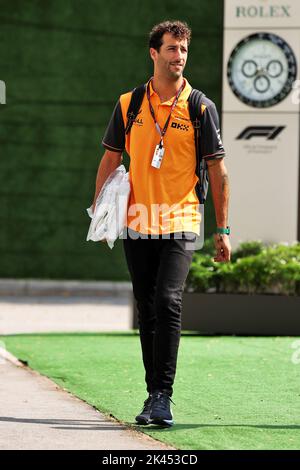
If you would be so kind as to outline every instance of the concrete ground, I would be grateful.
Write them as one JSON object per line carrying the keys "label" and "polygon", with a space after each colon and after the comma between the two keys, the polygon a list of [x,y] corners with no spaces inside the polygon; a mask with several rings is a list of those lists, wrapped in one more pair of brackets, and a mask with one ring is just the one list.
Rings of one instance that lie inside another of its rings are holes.
{"label": "concrete ground", "polygon": [[131,301],[128,295],[116,297],[59,296],[0,296],[0,335],[19,333],[62,332],[73,332],[128,331],[132,326],[132,322]]}
{"label": "concrete ground", "polygon": [[25,367],[19,367],[6,360],[1,359],[0,368],[1,379],[0,386],[0,450],[117,450],[162,450],[171,448],[137,431],[132,430],[112,419],[108,418],[86,403],[60,388],[47,378]]}
{"label": "concrete ground", "polygon": [[[139,450],[154,450],[173,449],[142,433],[128,428],[115,420],[102,414],[91,406],[58,387],[55,383],[15,361],[15,358],[5,351],[5,344],[0,344],[0,450],[35,449],[50,449]],[[105,292],[105,296],[94,296],[95,292],[90,292],[88,297],[83,291],[79,296],[66,291],[63,296],[56,292],[52,295],[24,295],[23,291],[14,297],[11,292],[2,292],[0,299],[0,335],[20,333],[59,331],[69,332],[74,331],[125,331],[131,329],[131,301],[128,292]],[[143,408],[141,403],[137,413]]]}

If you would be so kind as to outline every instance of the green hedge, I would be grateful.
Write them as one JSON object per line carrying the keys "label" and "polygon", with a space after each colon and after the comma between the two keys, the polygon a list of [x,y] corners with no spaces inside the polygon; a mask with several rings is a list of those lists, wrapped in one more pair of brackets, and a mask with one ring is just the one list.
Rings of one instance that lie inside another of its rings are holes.
{"label": "green hedge", "polygon": [[300,243],[290,245],[277,244],[269,245],[265,245],[261,242],[257,241],[242,243],[233,253],[231,263],[217,263],[213,261],[214,250],[212,239],[205,244],[203,252],[195,253],[185,287],[186,291],[191,292],[243,293],[250,294],[266,294],[300,295]]}
{"label": "green hedge", "polygon": [[[147,35],[153,24],[168,18],[177,18],[187,21],[192,26],[193,34],[188,63],[185,74],[193,86],[202,89],[220,108],[221,88],[222,39],[222,1],[198,2],[191,0],[174,1],[146,0],[116,0],[112,2],[101,0],[46,0],[1,0],[0,23],[0,79],[5,81],[7,90],[7,105],[0,105],[0,143],[1,149],[0,172],[0,277],[76,279],[97,279],[124,280],[129,278],[122,247],[119,240],[112,251],[101,243],[87,243],[85,240],[89,224],[86,208],[90,206],[94,195],[96,173],[103,151],[100,143],[115,103],[120,94],[147,80],[152,72],[152,65],[147,46]],[[215,223],[210,198],[206,210],[206,234],[211,234]],[[124,162],[128,169],[128,156]]]}

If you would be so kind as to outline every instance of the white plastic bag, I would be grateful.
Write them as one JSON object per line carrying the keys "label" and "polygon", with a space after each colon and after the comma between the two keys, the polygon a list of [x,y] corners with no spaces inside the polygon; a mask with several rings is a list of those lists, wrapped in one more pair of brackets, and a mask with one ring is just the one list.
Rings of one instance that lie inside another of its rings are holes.
{"label": "white plastic bag", "polygon": [[110,175],[105,182],[97,198],[94,214],[91,207],[87,209],[88,215],[92,218],[87,236],[87,240],[98,241],[105,239],[112,250],[115,241],[122,233],[126,221],[128,201],[130,193],[130,189],[129,176],[124,165],[120,165]]}

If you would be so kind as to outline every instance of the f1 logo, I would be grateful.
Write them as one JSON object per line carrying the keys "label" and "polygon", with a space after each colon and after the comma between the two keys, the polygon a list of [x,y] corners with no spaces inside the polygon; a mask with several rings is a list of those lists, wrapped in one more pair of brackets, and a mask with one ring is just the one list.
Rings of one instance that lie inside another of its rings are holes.
{"label": "f1 logo", "polygon": [[242,140],[240,139],[248,140],[252,138],[253,137],[264,137],[268,140],[272,140],[279,135],[286,126],[248,126],[235,138],[238,140]]}

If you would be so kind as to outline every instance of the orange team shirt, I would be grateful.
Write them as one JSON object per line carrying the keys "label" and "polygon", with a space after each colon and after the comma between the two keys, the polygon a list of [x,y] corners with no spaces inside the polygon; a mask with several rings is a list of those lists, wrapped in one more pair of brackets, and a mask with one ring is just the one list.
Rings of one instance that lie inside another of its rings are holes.
{"label": "orange team shirt", "polygon": [[[129,177],[131,191],[128,205],[127,220],[126,226],[135,231],[145,234],[162,234],[186,231],[200,235],[201,215],[199,211],[199,202],[194,188],[199,178],[195,175],[196,161],[196,155],[194,135],[194,129],[189,115],[188,100],[192,88],[188,81],[184,79],[185,86],[172,113],[166,133],[163,139],[165,152],[159,169],[154,168],[151,164],[156,145],[160,142],[160,136],[156,128],[150,111],[148,99],[145,93],[138,115],[129,132],[125,137],[125,129],[127,121],[127,112],[133,91],[121,95],[116,105],[101,144],[108,150],[119,152],[126,150],[130,158]],[[214,102],[204,96],[202,103],[203,125],[201,132],[201,152],[204,159],[209,160],[224,157],[225,153],[220,135],[218,114]],[[154,110],[156,120],[162,129],[169,115],[175,96],[168,101],[162,102],[152,87],[152,82],[150,78],[150,100]]]}

